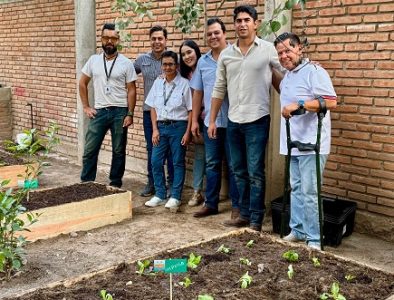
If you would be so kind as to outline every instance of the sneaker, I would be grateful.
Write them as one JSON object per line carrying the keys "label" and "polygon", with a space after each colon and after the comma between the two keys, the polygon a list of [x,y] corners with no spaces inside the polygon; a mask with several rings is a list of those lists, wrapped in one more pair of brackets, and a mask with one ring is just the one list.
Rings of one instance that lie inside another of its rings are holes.
{"label": "sneaker", "polygon": [[200,204],[204,201],[203,197],[200,191],[194,191],[192,198],[188,201],[188,205],[192,207],[195,206],[196,206]]}
{"label": "sneaker", "polygon": [[284,238],[283,236],[283,240],[291,242],[296,242],[301,240],[297,238],[294,234],[290,232],[291,233],[286,236]]}
{"label": "sneaker", "polygon": [[155,207],[160,205],[164,205],[166,202],[166,200],[164,200],[156,196],[155,196],[153,197],[149,200],[150,201],[145,202],[145,206],[151,207]]}
{"label": "sneaker", "polygon": [[143,191],[140,192],[140,196],[144,197],[148,197],[154,195],[155,191],[154,187],[152,183],[147,183],[143,190]]}
{"label": "sneaker", "polygon": [[180,206],[181,205],[181,201],[171,197],[167,202],[165,205],[165,208],[175,208]]}
{"label": "sneaker", "polygon": [[318,243],[310,243],[309,242],[308,247],[314,250],[318,250],[321,251],[321,245]]}

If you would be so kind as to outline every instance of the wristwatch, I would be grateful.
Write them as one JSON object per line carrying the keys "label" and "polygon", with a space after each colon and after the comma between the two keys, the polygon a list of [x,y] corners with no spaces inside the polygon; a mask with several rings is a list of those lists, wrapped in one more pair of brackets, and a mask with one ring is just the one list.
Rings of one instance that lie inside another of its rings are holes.
{"label": "wristwatch", "polygon": [[304,107],[305,101],[303,100],[299,100],[298,103],[299,109],[304,109]]}
{"label": "wristwatch", "polygon": [[133,116],[134,114],[134,112],[132,111],[128,111],[127,116]]}

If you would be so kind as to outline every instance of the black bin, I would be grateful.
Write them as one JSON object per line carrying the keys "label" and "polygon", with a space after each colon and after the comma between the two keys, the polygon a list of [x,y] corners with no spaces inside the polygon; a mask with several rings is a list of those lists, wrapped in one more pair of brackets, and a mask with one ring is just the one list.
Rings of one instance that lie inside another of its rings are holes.
{"label": "black bin", "polygon": [[[336,199],[326,197],[322,197],[323,202],[324,220],[323,234],[324,238],[324,245],[333,246],[335,247],[340,245],[343,237],[349,236],[353,232],[355,215],[357,204],[354,202],[346,200]],[[272,214],[273,232],[280,234],[281,215],[282,205],[282,197],[279,197],[271,202]],[[290,217],[289,211],[290,211],[289,203],[287,203],[285,210],[285,229],[284,234],[286,235],[290,233],[289,221]]]}

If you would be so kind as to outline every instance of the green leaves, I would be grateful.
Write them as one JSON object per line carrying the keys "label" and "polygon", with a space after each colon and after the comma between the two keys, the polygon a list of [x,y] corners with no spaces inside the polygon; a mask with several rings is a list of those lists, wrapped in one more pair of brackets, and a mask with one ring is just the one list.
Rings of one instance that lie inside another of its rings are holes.
{"label": "green leaves", "polygon": [[186,288],[190,286],[192,283],[191,279],[189,277],[185,277],[184,280],[179,282],[180,285]]}
{"label": "green leaves", "polygon": [[323,300],[331,299],[338,300],[346,300],[346,298],[338,292],[340,292],[339,282],[333,282],[331,288],[331,293],[324,293],[320,295],[320,299]]}
{"label": "green leaves", "polygon": [[283,253],[282,257],[286,259],[286,260],[290,262],[294,262],[298,261],[299,256],[298,253],[293,250],[290,250],[288,251],[284,253]]}
{"label": "green leaves", "polygon": [[240,282],[240,284],[241,288],[245,289],[249,287],[252,281],[252,278],[248,273],[247,271],[240,279],[238,282]]}
{"label": "green leaves", "polygon": [[226,253],[224,254],[229,254],[231,251],[231,249],[226,247],[226,245],[225,247],[223,243],[217,250],[217,252]]}
{"label": "green leaves", "polygon": [[240,258],[239,260],[241,265],[244,265],[251,266],[251,264],[252,264],[250,260],[246,258]]}
{"label": "green leaves", "polygon": [[215,299],[211,296],[207,294],[203,294],[205,295],[198,295],[198,300],[213,300]]}
{"label": "green leaves", "polygon": [[246,245],[246,247],[251,248],[254,244],[254,240],[249,240]]}
{"label": "green leaves", "polygon": [[197,256],[193,253],[190,253],[187,264],[188,268],[194,269],[198,267],[198,266],[201,261],[202,256],[201,258],[201,256]]}
{"label": "green leaves", "polygon": [[150,260],[144,260],[142,261],[138,260],[137,263],[138,270],[136,272],[137,274],[142,275],[143,275],[147,267],[148,268],[150,266],[151,262]]}
{"label": "green leaves", "polygon": [[100,297],[101,295],[102,300],[113,300],[113,299],[112,295],[105,290],[101,290],[100,293]]}
{"label": "green leaves", "polygon": [[287,274],[289,279],[292,280],[294,275],[294,270],[292,265],[291,263],[288,267],[288,269]]}
{"label": "green leaves", "polygon": [[203,11],[203,7],[195,0],[178,0],[174,9],[171,10],[171,14],[176,17],[175,22],[175,26],[180,29],[182,33],[186,33],[190,34],[193,28],[201,28],[200,18]]}
{"label": "green leaves", "polygon": [[312,260],[314,266],[316,267],[320,267],[321,264],[320,263],[319,259],[317,257],[313,257]]}

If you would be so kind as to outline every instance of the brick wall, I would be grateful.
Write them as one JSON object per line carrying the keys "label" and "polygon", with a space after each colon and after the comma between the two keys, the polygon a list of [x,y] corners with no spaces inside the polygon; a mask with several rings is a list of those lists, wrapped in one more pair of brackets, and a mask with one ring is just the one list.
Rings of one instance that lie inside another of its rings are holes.
{"label": "brick wall", "polygon": [[[300,33],[304,23],[303,17],[307,17],[307,34],[310,42],[309,55],[311,59],[317,60],[330,72],[341,104],[333,114],[333,136],[332,151],[325,174],[324,193],[357,201],[359,209],[387,216],[394,216],[394,99],[393,62],[394,34],[394,1],[358,0],[327,1],[309,1],[305,11],[295,10],[293,14],[293,30]],[[27,102],[33,103],[35,123],[38,127],[46,125],[50,118],[55,120],[63,127],[60,133],[63,144],[77,145],[76,93],[74,41],[74,0],[31,0],[0,4],[0,36],[4,57],[0,81],[13,88],[12,108],[15,132],[30,125]],[[154,1],[153,12],[155,16],[153,20],[136,18],[131,30],[134,36],[131,48],[122,51],[133,60],[138,54],[149,50],[148,31],[152,24],[160,23],[168,27],[169,33],[169,47],[176,51],[184,38],[193,38],[206,50],[203,29],[197,30],[190,35],[183,35],[173,27],[174,21],[169,13],[175,1]],[[146,155],[141,116],[142,92],[142,80],[138,79],[139,92],[134,129],[130,129],[128,149],[129,156],[145,159]],[[234,6],[243,3],[258,5],[262,17],[263,1],[227,1],[219,12],[215,13],[219,0],[207,0],[207,17],[218,15],[225,21],[228,28],[228,40],[233,41],[232,10]],[[112,21],[117,16],[109,10],[111,1],[97,0],[97,36],[104,21]],[[192,152],[188,152],[188,167],[190,170]],[[103,148],[110,150],[108,138]]]}
{"label": "brick wall", "polygon": [[337,109],[332,113],[333,125],[332,153],[327,164],[323,191],[328,194],[335,195],[356,201],[359,209],[366,210],[389,216],[394,216],[394,86],[394,32],[394,1],[356,0],[348,0],[334,1],[309,1],[304,12],[298,10],[293,13],[293,28],[300,34],[307,15],[307,35],[311,44],[309,58],[319,61],[331,75],[340,103]]}

